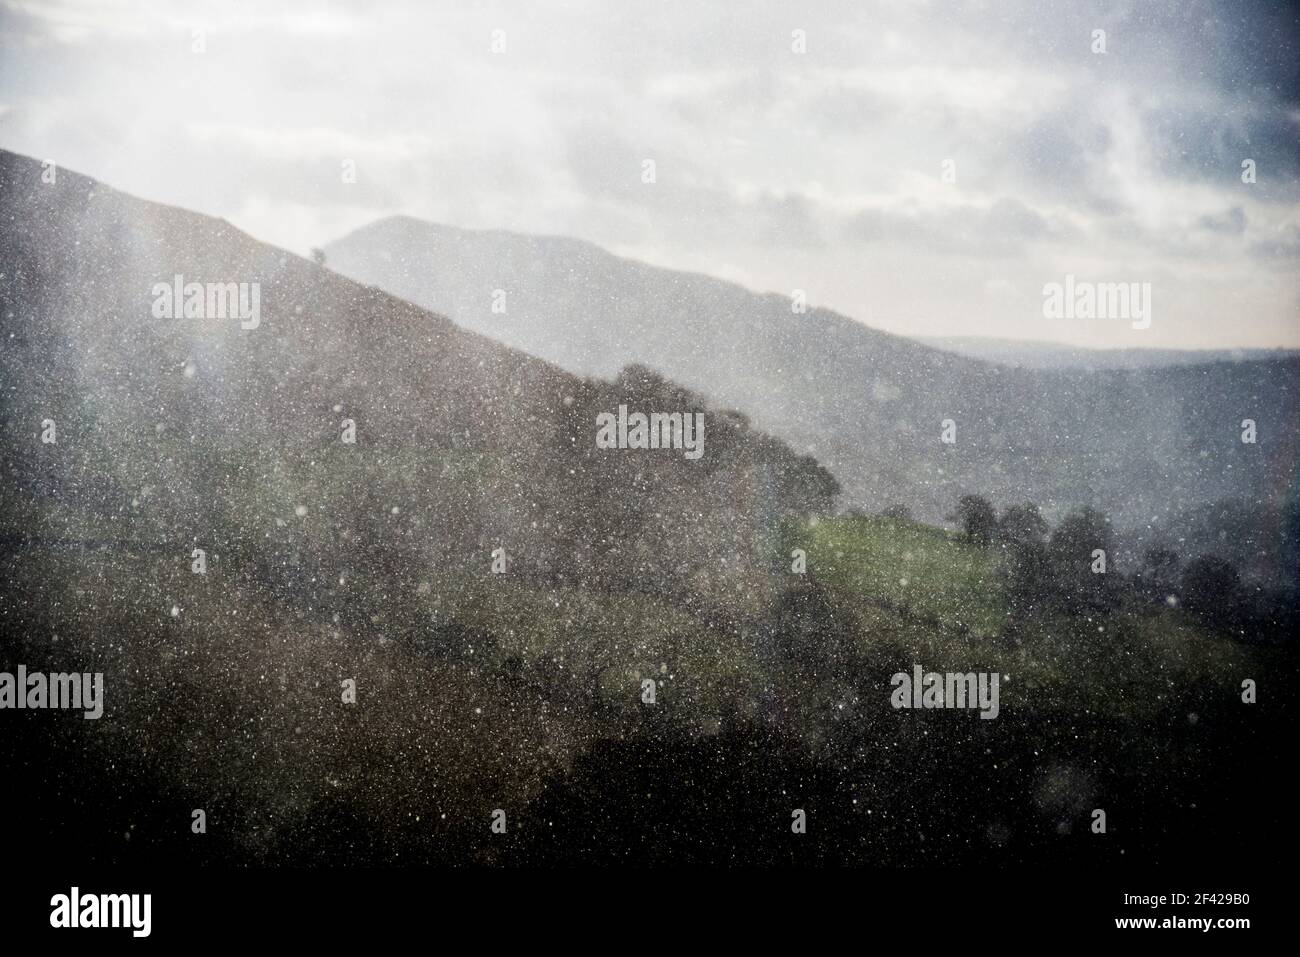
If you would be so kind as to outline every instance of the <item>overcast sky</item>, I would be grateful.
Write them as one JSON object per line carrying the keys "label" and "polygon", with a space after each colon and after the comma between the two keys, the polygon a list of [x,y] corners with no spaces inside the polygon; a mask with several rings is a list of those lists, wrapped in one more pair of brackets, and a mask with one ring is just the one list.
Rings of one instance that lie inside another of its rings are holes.
{"label": "overcast sky", "polygon": [[[258,238],[304,253],[378,217],[399,212],[460,226],[572,235],[656,264],[708,273],[763,291],[807,290],[809,299],[878,327],[910,335],[986,335],[1103,346],[1300,346],[1300,16],[1283,3],[876,0],[786,3],[610,0],[606,2],[164,2],[156,0],[0,0],[0,146],[63,165],[140,196],[221,216]],[[1043,286],[1069,273],[1084,281],[1152,283],[1152,327],[1140,332],[1124,321],[1043,318]],[[655,160],[656,183],[642,182],[645,159]],[[1255,161],[1256,183],[1241,182],[1246,159]],[[343,182],[343,161],[355,161],[356,183]],[[1105,30],[1105,54],[1094,53],[1094,30]],[[794,51],[796,30],[806,35],[806,53]],[[505,52],[492,51],[497,30],[504,31]]]}

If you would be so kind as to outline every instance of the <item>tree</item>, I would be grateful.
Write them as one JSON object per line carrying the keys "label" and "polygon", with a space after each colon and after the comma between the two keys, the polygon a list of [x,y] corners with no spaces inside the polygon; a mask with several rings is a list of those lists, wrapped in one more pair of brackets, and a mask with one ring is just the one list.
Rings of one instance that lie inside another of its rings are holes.
{"label": "tree", "polygon": [[975,495],[964,495],[959,500],[956,518],[961,525],[967,541],[986,548],[994,539],[997,529],[997,517],[994,508],[985,498]]}
{"label": "tree", "polygon": [[1179,563],[1179,557],[1175,551],[1163,546],[1152,546],[1145,551],[1143,561],[1143,568],[1154,580],[1170,579],[1177,570]]}
{"label": "tree", "polygon": [[1188,563],[1183,572],[1181,594],[1183,606],[1190,612],[1212,623],[1221,624],[1230,620],[1237,610],[1240,598],[1240,577],[1234,565],[1216,556],[1203,555]]}
{"label": "tree", "polygon": [[998,523],[998,537],[1000,541],[1010,544],[1044,543],[1049,530],[1048,524],[1042,517],[1037,506],[1031,503],[1025,503],[1020,505],[1014,505],[1005,509]]}
{"label": "tree", "polygon": [[1144,591],[1153,599],[1162,601],[1177,589],[1178,574],[1180,559],[1176,552],[1166,547],[1157,545],[1150,547],[1144,552],[1142,565],[1141,584]]}
{"label": "tree", "polygon": [[1055,585],[1046,556],[1046,546],[1040,541],[1014,541],[1007,544],[1002,559],[1002,571],[1004,578],[1004,591],[1011,609],[1019,617],[1025,616],[1041,609],[1056,597]]}
{"label": "tree", "polygon": [[1112,528],[1109,519],[1098,510],[1089,507],[1071,513],[1065,517],[1051,536],[1046,553],[1057,603],[1066,610],[1075,613],[1106,610],[1114,605],[1118,595],[1118,578],[1112,567],[1114,553]]}

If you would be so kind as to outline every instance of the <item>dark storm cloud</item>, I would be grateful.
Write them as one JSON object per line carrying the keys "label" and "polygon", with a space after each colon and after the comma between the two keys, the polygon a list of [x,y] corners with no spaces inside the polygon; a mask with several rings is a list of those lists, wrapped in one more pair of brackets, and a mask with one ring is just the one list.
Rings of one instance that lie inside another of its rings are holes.
{"label": "dark storm cloud", "polygon": [[1300,174],[1300,111],[1286,112],[1280,104],[1229,108],[1225,103],[1212,109],[1172,104],[1147,111],[1142,117],[1155,159],[1164,173],[1173,177],[1225,182],[1240,180],[1243,160],[1252,159],[1256,162],[1258,184],[1263,198],[1290,202],[1297,198],[1296,182]]}

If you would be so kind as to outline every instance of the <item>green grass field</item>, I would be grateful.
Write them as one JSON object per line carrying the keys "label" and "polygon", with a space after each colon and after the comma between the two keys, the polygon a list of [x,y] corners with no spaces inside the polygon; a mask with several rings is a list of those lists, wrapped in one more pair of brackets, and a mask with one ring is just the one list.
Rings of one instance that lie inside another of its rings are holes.
{"label": "green grass field", "polygon": [[859,624],[859,638],[867,659],[905,659],[938,670],[995,670],[1009,677],[1007,704],[1051,711],[1096,710],[1118,716],[1140,717],[1161,709],[1174,697],[1210,694],[1227,697],[1238,695],[1241,681],[1261,670],[1261,651],[1211,633],[1178,610],[1126,606],[1095,618],[1061,614],[1042,615],[1013,625],[1003,591],[998,548],[984,549],[963,542],[957,534],[905,520],[877,517],[849,517],[818,521],[786,538],[807,550],[808,570],[830,590],[835,606],[852,609]]}
{"label": "green grass field", "polygon": [[1008,614],[1002,598],[995,553],[966,545],[950,532],[905,520],[868,517],[822,520],[808,527],[808,566],[846,601],[873,604],[933,623],[942,629],[969,632],[974,638],[989,637],[1000,633]]}

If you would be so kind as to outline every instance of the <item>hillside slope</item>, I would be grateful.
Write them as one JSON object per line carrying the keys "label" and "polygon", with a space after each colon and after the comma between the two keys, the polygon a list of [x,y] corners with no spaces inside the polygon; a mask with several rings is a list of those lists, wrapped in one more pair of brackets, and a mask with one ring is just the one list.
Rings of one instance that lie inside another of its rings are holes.
{"label": "hillside slope", "polygon": [[[771,538],[783,521],[831,508],[835,483],[816,463],[645,369],[627,368],[612,382],[584,379],[248,237],[221,221],[132,198],[64,169],[47,185],[37,161],[0,151],[0,670],[102,671],[107,692],[102,723],[23,710],[0,742],[0,766],[24,769],[13,798],[34,842],[58,844],[73,818],[108,860],[174,846],[179,809],[210,808],[214,841],[189,850],[189,860],[328,860],[336,863],[350,826],[368,829],[357,852],[380,860],[422,814],[418,840],[447,860],[480,856],[477,822],[502,801],[514,810],[600,736],[618,737],[640,707],[640,674],[658,674],[676,708],[671,721],[693,728],[754,679],[730,623],[763,613],[782,584],[772,574]],[[596,449],[595,416],[618,408],[701,413],[707,426],[699,459],[676,450]],[[259,284],[259,320],[155,316],[155,286],[184,282]],[[341,697],[342,682],[354,682],[355,706]]]}
{"label": "hillside slope", "polygon": [[[829,506],[835,485],[815,464],[646,370],[628,369],[613,382],[588,381],[454,325],[446,319],[249,238],[223,222],[131,198],[66,170],[47,185],[36,161],[0,152],[0,310],[4,348],[0,356],[0,532],[58,540],[124,540],[148,543],[214,542],[251,551],[271,568],[327,566],[373,549],[462,575],[488,570],[493,549],[504,548],[513,574],[625,587],[713,589],[717,579],[754,569],[763,534],[785,514]],[[681,452],[595,448],[596,416],[622,404],[645,411],[704,411],[707,427],[703,457],[689,461]],[[156,283],[170,288],[178,275],[186,282],[256,285],[260,290],[260,320],[156,317]],[[55,442],[41,440],[47,420],[56,426]]]}
{"label": "hillside slope", "polygon": [[[1289,506],[1295,467],[1300,358],[1288,357],[1161,368],[1087,371],[1015,369],[958,355],[878,331],[824,309],[793,315],[789,300],[700,275],[675,272],[616,257],[587,242],[493,231],[469,231],[398,217],[376,222],[326,247],[328,267],[449,315],[455,322],[579,372],[606,375],[629,362],[645,363],[716,401],[751,416],[755,424],[816,457],[844,486],[844,505],[872,510],[899,502],[927,521],[942,521],[962,492],[984,493],[1001,505],[1030,499],[1055,518],[1074,506],[1098,506],[1123,527],[1139,527],[1205,503],[1228,499],[1276,509]],[[1258,444],[1242,445],[1239,424],[1247,417],[1259,423]],[[939,442],[944,419],[957,423],[956,444]]]}

